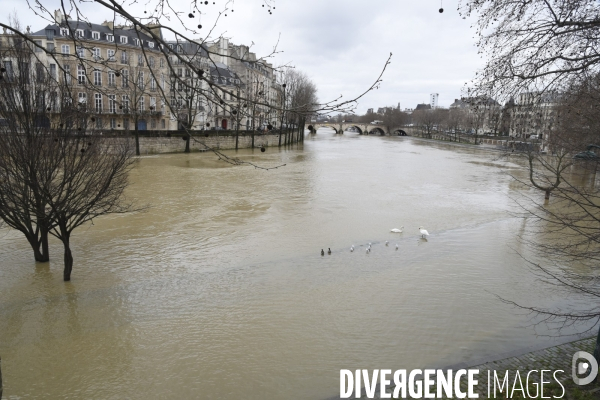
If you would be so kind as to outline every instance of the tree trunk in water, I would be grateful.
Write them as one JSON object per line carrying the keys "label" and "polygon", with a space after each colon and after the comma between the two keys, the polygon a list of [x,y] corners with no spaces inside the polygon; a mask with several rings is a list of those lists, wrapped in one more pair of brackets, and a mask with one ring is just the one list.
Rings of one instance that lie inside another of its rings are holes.
{"label": "tree trunk in water", "polygon": [[73,264],[73,259],[69,244],[69,239],[65,239],[63,240],[64,250],[64,268],[63,277],[65,282],[70,281]]}
{"label": "tree trunk in water", "polygon": [[42,237],[38,240],[38,238],[27,235],[27,239],[31,246],[34,253],[34,258],[36,262],[49,262],[48,247],[48,235],[46,231],[45,238],[42,233]]}
{"label": "tree trunk in water", "polygon": [[190,134],[187,134],[186,140],[185,153],[190,153]]}
{"label": "tree trunk in water", "polygon": [[139,136],[137,121],[138,120],[134,120],[135,127],[134,125],[135,140],[136,154],[138,156],[140,155]]}
{"label": "tree trunk in water", "polygon": [[551,192],[550,190],[546,190],[545,193],[545,200],[549,200],[550,198],[550,192]]}
{"label": "tree trunk in water", "polygon": [[252,148],[256,147],[254,145],[254,133],[252,133],[251,136],[252,144],[251,142],[251,146]]}
{"label": "tree trunk in water", "polygon": [[236,136],[235,149],[238,150],[239,133],[240,132],[236,132]]}

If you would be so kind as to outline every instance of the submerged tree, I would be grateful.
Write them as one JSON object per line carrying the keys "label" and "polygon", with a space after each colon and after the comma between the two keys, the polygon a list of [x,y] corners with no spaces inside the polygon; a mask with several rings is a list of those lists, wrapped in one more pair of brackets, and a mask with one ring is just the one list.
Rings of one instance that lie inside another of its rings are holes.
{"label": "submerged tree", "polygon": [[[509,302],[542,317],[543,322],[556,322],[561,326],[585,322],[600,323],[598,272],[598,255],[600,251],[600,193],[595,183],[598,157],[593,151],[583,152],[586,146],[600,143],[598,80],[600,72],[600,57],[598,44],[600,37],[600,3],[594,0],[554,1],[539,0],[525,1],[497,0],[488,1],[462,0],[459,8],[464,15],[477,15],[478,45],[487,62],[472,84],[471,92],[490,95],[501,101],[510,102],[512,128],[516,127],[528,155],[529,180],[523,182],[530,187],[543,190],[547,199],[552,191],[554,198],[552,204],[529,198],[522,202],[524,216],[538,223],[526,239],[539,252],[542,262],[532,262],[533,269],[554,289],[564,290],[567,296],[581,296],[587,306],[576,305],[560,308],[543,308]],[[528,129],[538,129],[547,143],[548,156],[531,148],[538,139],[527,141]],[[600,362],[600,330],[594,354]],[[549,96],[553,107],[544,107],[544,96]],[[542,234],[546,242],[537,240]]]}

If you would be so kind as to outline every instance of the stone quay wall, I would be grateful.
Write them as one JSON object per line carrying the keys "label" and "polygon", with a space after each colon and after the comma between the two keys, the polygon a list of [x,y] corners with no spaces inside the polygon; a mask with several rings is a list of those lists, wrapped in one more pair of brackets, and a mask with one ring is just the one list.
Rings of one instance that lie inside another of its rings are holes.
{"label": "stone quay wall", "polygon": [[[164,133],[160,136],[139,136],[140,150],[140,155],[184,152],[186,143],[182,135],[174,134],[167,136]],[[217,133],[212,132],[203,134],[193,134],[190,140],[190,152],[203,151],[207,151],[209,148],[221,150],[236,149],[236,137],[235,133]],[[254,148],[279,146],[279,134],[258,134],[240,133],[238,137],[238,149],[252,148],[254,138]],[[298,132],[293,132],[293,142],[288,134],[289,144],[298,143]],[[285,134],[282,138],[281,145],[283,146],[285,142]]]}

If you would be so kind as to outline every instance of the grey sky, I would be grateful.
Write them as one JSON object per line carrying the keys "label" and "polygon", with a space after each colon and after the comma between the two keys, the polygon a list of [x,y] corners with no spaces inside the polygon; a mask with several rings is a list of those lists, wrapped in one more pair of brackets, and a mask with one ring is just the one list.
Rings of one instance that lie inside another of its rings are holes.
{"label": "grey sky", "polygon": [[[239,0],[228,2],[227,17],[221,16],[212,36],[216,37],[222,33],[237,44],[254,44],[253,49],[258,55],[269,55],[279,39],[278,52],[272,60],[275,65],[290,64],[309,75],[317,85],[320,101],[327,101],[342,95],[349,100],[369,87],[379,74],[390,52],[393,56],[380,88],[368,94],[360,101],[357,112],[364,113],[367,108],[401,104],[402,108],[414,108],[418,102],[429,103],[429,93],[439,93],[439,105],[448,106],[458,97],[465,82],[473,78],[482,61],[477,54],[471,19],[462,19],[457,12],[457,0],[443,0],[444,13],[439,14],[440,0],[302,0],[276,0],[271,16],[262,0]],[[30,25],[34,31],[48,24],[28,10],[26,1],[0,0],[3,10],[15,9],[23,26]],[[202,5],[200,9],[208,13],[201,17],[202,33],[207,34],[215,19],[217,12],[225,9],[226,1],[215,0],[216,4]],[[99,5],[83,3],[83,7],[94,22],[100,22],[113,17]],[[169,0],[174,8],[187,14],[190,10],[190,0]],[[42,4],[50,10],[59,8],[58,0],[43,0]],[[131,9],[138,15],[151,8],[143,2]],[[199,23],[198,18],[183,17],[184,22],[192,29]],[[180,25],[172,18],[171,22],[162,20],[163,24],[179,29]],[[7,22],[7,13],[0,20]],[[149,4],[156,4],[156,0],[149,0]]]}

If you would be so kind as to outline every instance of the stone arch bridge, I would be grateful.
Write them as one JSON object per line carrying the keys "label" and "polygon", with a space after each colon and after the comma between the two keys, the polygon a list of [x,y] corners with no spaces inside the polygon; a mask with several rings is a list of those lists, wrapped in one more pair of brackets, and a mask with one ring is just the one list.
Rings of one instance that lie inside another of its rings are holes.
{"label": "stone arch bridge", "polygon": [[382,136],[386,135],[391,136],[406,136],[408,135],[406,131],[403,127],[394,127],[390,129],[386,126],[378,124],[355,123],[349,122],[345,122],[341,123],[313,123],[306,128],[312,133],[315,134],[319,128],[326,128],[333,129],[336,134],[343,134],[344,131],[353,131],[358,133],[361,135],[378,135]]}

